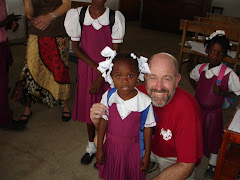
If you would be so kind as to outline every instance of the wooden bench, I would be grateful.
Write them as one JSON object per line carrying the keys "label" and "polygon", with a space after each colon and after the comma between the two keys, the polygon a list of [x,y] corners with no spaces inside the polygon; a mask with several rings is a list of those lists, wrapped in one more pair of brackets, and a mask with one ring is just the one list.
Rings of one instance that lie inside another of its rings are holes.
{"label": "wooden bench", "polygon": [[229,27],[227,28],[239,29],[240,31],[240,21],[238,22],[229,21],[225,20],[216,19],[204,17],[200,17],[196,16],[194,17],[194,21],[202,22],[205,23],[212,24],[220,26]]}
{"label": "wooden bench", "polygon": [[[234,64],[234,70],[236,70],[237,65],[240,64],[239,62],[239,58],[240,44],[239,46],[240,40],[240,31],[236,29],[220,26],[212,24],[204,23],[195,21],[191,21],[182,19],[180,21],[180,30],[182,30],[183,31],[181,44],[180,45],[179,65],[179,71],[181,71],[181,66],[184,52],[185,53],[186,53],[198,56],[207,57],[207,55],[205,54],[200,53],[191,49],[191,47],[187,46],[185,46],[186,41],[188,40],[187,37],[187,33],[189,32],[201,34],[206,36],[210,36],[209,35],[217,30],[224,30],[226,35],[230,41],[238,42],[238,45],[236,49],[236,54],[234,58],[228,56],[224,58],[224,62],[230,63]],[[197,40],[199,39],[195,38],[190,40],[194,41],[199,41]]]}
{"label": "wooden bench", "polygon": [[221,20],[226,21],[228,21],[240,23],[240,18],[237,17],[225,16],[219,14],[207,13],[206,14],[207,19],[208,18]]}

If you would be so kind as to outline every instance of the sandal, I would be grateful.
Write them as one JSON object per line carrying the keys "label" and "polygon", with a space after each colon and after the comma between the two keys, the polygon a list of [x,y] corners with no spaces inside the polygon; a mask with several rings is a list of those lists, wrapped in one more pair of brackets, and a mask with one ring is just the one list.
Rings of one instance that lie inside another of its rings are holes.
{"label": "sandal", "polygon": [[[27,124],[29,120],[32,115],[32,110],[29,115],[21,115],[19,119],[19,123],[24,125],[28,125]],[[26,119],[22,120],[21,119],[22,117],[26,117]]]}
{"label": "sandal", "polygon": [[24,124],[20,123],[20,121],[13,120],[12,122],[8,127],[8,129],[15,130],[24,130],[26,126]]}
{"label": "sandal", "polygon": [[[65,122],[69,122],[67,121],[71,120],[71,116],[71,112],[63,112],[62,115],[62,121]],[[64,114],[66,114],[70,115],[70,116],[64,116]]]}

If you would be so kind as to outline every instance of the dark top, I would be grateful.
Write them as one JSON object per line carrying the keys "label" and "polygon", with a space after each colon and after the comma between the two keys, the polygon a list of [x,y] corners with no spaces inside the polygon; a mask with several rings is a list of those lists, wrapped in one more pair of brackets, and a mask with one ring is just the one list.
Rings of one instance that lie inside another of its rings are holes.
{"label": "dark top", "polygon": [[[52,21],[48,28],[44,30],[40,30],[31,25],[29,30],[29,34],[48,37],[66,37],[67,35],[64,27],[64,23],[65,15],[67,14],[65,14],[61,16]],[[51,12],[58,8],[62,3],[62,0],[32,0],[34,11],[34,16],[32,17],[37,17],[37,16],[46,14]]]}

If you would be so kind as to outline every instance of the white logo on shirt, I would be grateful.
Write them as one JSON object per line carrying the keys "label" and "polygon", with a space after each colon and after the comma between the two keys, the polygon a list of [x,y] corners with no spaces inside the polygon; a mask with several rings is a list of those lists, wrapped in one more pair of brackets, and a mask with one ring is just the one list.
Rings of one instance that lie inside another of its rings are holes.
{"label": "white logo on shirt", "polygon": [[171,139],[172,135],[171,129],[170,131],[168,128],[166,132],[166,129],[165,131],[163,127],[161,130],[160,136],[161,134],[163,137],[163,139],[167,141]]}

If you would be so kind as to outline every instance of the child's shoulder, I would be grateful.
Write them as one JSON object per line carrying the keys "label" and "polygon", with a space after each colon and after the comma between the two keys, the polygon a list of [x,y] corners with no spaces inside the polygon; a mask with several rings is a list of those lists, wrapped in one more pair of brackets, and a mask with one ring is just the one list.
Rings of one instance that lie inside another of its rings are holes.
{"label": "child's shoulder", "polygon": [[146,101],[151,101],[151,98],[149,96],[142,92],[137,89],[138,93],[138,98]]}

